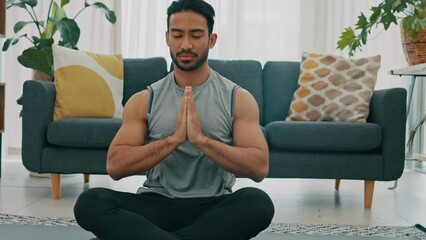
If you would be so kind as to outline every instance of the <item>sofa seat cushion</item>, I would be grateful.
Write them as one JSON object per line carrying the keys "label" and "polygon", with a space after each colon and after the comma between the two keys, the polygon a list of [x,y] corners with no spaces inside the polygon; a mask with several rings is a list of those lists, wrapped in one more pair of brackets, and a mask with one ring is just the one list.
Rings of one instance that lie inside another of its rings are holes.
{"label": "sofa seat cushion", "polygon": [[121,118],[69,118],[52,122],[49,124],[47,132],[47,139],[50,144],[67,147],[97,148],[108,148],[115,135],[121,126]]}
{"label": "sofa seat cushion", "polygon": [[275,121],[266,125],[268,143],[270,148],[291,151],[300,151],[311,152],[309,151],[340,152],[345,151],[358,152],[372,150],[379,147],[382,141],[382,130],[380,125],[372,123],[344,122],[326,122],[304,121]]}

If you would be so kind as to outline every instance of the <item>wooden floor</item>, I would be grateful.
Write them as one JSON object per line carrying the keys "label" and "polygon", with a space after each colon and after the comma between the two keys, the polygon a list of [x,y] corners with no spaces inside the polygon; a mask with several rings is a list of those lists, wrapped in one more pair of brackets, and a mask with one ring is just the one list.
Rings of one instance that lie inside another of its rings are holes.
{"label": "wooden floor", "polygon": [[[247,179],[238,179],[234,189],[249,186],[261,188],[270,195],[275,205],[276,211],[273,222],[326,224],[330,223],[339,224],[374,225],[392,225],[407,226],[419,223],[426,226],[426,168],[418,162],[407,162],[405,170],[395,190],[388,190],[395,182],[376,182],[371,210],[364,209],[363,204],[364,181],[341,180],[339,192],[334,190],[334,180],[301,179],[266,179],[260,183],[255,183]],[[51,200],[50,178],[31,177],[22,165],[19,159],[5,159],[2,165],[2,176],[0,180],[0,213],[37,216],[47,216],[72,217],[74,203],[81,192],[90,187],[105,187],[124,191],[135,192],[144,180],[144,176],[131,177],[115,182],[107,176],[91,176],[90,183],[85,185],[81,174],[62,177],[62,198],[58,200]]]}

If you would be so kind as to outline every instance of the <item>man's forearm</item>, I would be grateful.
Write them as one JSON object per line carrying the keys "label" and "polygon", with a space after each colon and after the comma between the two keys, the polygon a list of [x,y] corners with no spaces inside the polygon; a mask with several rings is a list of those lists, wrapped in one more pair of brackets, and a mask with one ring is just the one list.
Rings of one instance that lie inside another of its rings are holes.
{"label": "man's forearm", "polygon": [[114,179],[117,180],[132,175],[139,174],[148,170],[155,166],[175,150],[180,144],[174,137],[170,136],[169,137],[149,143],[145,145],[138,146],[122,145],[115,146],[108,152],[107,169],[108,174]]}
{"label": "man's forearm", "polygon": [[231,173],[250,178],[257,182],[262,180],[268,172],[269,167],[267,163],[268,156],[268,152],[264,152],[260,149],[252,147],[241,147],[231,146],[216,140],[204,136],[201,141],[197,142],[196,146],[206,155],[217,164]]}

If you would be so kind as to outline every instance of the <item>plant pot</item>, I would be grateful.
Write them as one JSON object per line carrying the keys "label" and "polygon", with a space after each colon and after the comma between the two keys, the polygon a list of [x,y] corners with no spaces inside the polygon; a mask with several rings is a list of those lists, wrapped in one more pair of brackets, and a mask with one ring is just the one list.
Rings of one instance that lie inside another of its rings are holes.
{"label": "plant pot", "polygon": [[403,26],[402,22],[398,25],[400,25],[401,33],[401,40],[403,49],[407,63],[411,66],[423,63],[426,63],[426,29],[421,29],[419,33],[417,38],[415,40],[410,37],[408,32],[403,28]]}
{"label": "plant pot", "polygon": [[36,80],[50,81],[51,82],[53,81],[53,77],[52,77],[48,75],[43,72],[37,70],[33,70],[33,79]]}

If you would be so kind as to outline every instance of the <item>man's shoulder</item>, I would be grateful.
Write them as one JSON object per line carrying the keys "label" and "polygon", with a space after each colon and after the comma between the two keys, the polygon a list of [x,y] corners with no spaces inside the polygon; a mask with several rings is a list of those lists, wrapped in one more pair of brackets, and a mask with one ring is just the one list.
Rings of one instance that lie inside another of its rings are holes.
{"label": "man's shoulder", "polygon": [[172,79],[173,81],[173,73],[169,73],[168,75],[161,79],[155,82],[148,87],[151,91],[155,91],[159,89],[163,88],[168,84],[169,84]]}
{"label": "man's shoulder", "polygon": [[211,71],[215,80],[215,82],[224,86],[229,89],[233,89],[238,86],[236,83],[229,79],[225,77],[216,71],[212,69],[211,70]]}

